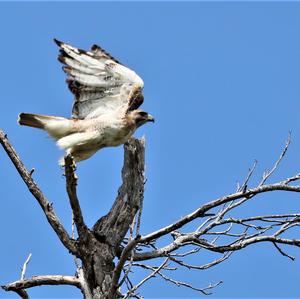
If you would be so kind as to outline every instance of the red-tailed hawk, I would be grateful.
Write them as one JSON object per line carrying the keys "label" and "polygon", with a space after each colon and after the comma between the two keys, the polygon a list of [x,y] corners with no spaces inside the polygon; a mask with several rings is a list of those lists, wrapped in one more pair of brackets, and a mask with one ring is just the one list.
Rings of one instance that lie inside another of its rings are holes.
{"label": "red-tailed hawk", "polygon": [[58,60],[64,64],[63,69],[68,74],[67,81],[68,85],[75,98],[72,110],[72,118],[68,118],[24,113],[20,113],[18,121],[20,125],[24,125],[41,129],[47,131],[50,136],[57,140],[57,145],[73,156],[75,162],[87,159],[97,152],[101,148],[120,145],[126,142],[132,135],[136,129],[147,122],[154,122],[154,118],[148,113],[138,109],[143,102],[143,98],[142,89],[144,84],[142,79],[133,71],[121,64],[109,54],[98,46],[93,44],[91,51],[81,50],[59,41],[54,40],[60,48],[60,53]]}

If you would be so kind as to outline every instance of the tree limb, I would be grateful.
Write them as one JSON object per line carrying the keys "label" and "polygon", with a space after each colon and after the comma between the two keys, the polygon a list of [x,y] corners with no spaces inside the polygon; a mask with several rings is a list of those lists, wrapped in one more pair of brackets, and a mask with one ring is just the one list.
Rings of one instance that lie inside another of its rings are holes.
{"label": "tree limb", "polygon": [[77,188],[77,178],[75,174],[75,165],[71,156],[67,155],[64,159],[65,159],[65,169],[66,183],[66,187],[69,198],[69,199],[73,214],[73,220],[76,226],[77,231],[80,238],[85,238],[89,231],[84,221],[81,210],[79,200],[78,201],[76,186]]}
{"label": "tree limb", "polygon": [[0,131],[0,142],[9,157],[23,180],[26,185],[27,185],[28,189],[36,199],[41,207],[49,223],[63,244],[72,254],[76,255],[77,250],[75,241],[71,240],[67,232],[59,220],[59,219],[54,211],[52,204],[49,202],[33,179],[30,172],[26,168],[22,162],[14,149],[11,145],[6,135],[1,129]]}
{"label": "tree limb", "polygon": [[25,290],[22,289],[18,290],[12,290],[19,295],[22,299],[29,299],[29,295],[28,294]]}
{"label": "tree limb", "polygon": [[275,183],[277,184],[264,185],[248,190],[244,192],[240,191],[230,195],[223,196],[204,205],[199,208],[193,212],[183,217],[179,220],[169,225],[147,235],[141,237],[139,243],[147,243],[158,238],[167,234],[181,227],[195,219],[201,217],[205,216],[206,212],[225,203],[242,198],[246,198],[251,197],[258,194],[277,190],[295,192],[300,192],[300,186],[290,186],[285,184],[279,183]]}
{"label": "tree limb", "polygon": [[139,235],[129,242],[122,252],[121,256],[117,265],[115,268],[112,279],[111,285],[110,296],[112,296],[116,290],[119,285],[118,282],[123,268],[127,259],[137,244],[140,238],[140,235]]}
{"label": "tree limb", "polygon": [[13,291],[18,292],[25,289],[44,285],[70,285],[75,286],[80,289],[81,285],[79,279],[74,276],[52,275],[46,275],[42,276],[34,276],[29,279],[19,280],[0,287],[6,291]]}

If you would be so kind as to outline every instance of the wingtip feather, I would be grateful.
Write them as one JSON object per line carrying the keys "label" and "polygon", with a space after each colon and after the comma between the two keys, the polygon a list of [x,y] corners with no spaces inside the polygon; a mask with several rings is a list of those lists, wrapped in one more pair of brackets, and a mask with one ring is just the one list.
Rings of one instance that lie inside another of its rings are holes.
{"label": "wingtip feather", "polygon": [[91,51],[102,50],[101,47],[95,44],[94,43],[91,47]]}
{"label": "wingtip feather", "polygon": [[59,39],[54,38],[53,41],[60,47],[62,47],[60,46],[64,43],[58,40]]}
{"label": "wingtip feather", "polygon": [[68,66],[63,66],[62,69],[65,73],[70,74],[72,72],[72,68]]}
{"label": "wingtip feather", "polygon": [[63,63],[64,65],[65,63],[65,55],[61,53],[57,58],[59,62]]}

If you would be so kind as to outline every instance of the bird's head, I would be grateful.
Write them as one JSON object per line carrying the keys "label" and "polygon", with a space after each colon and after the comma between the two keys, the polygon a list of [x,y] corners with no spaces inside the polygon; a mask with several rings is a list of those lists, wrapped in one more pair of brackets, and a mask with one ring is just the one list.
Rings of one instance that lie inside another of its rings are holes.
{"label": "bird's head", "polygon": [[134,110],[128,113],[128,117],[133,121],[137,128],[148,122],[154,122],[154,117],[148,113],[141,110]]}

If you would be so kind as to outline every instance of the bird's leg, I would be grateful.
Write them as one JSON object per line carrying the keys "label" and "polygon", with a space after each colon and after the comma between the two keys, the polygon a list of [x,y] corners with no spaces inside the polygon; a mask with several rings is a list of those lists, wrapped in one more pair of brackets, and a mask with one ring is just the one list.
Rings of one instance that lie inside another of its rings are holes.
{"label": "bird's leg", "polygon": [[71,166],[74,173],[75,173],[77,167],[76,164],[74,157],[71,155],[72,160],[72,164],[69,166]]}

